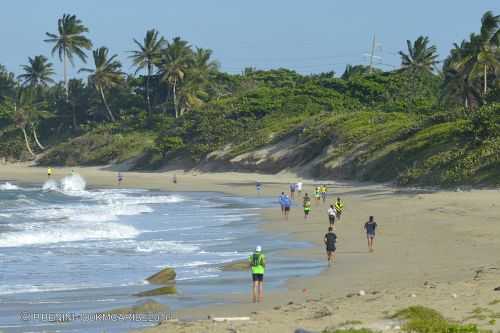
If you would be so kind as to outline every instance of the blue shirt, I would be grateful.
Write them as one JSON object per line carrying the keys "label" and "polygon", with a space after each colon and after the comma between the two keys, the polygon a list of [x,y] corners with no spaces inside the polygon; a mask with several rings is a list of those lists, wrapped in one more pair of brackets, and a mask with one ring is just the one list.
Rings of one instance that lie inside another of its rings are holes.
{"label": "blue shirt", "polygon": [[282,205],[288,208],[291,206],[291,201],[289,197],[286,196],[283,198]]}

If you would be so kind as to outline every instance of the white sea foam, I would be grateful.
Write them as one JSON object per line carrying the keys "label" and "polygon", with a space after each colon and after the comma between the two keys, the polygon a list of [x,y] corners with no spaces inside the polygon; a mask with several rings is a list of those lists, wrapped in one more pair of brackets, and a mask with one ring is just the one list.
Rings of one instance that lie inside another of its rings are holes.
{"label": "white sea foam", "polygon": [[120,239],[134,238],[141,232],[131,226],[108,222],[104,223],[80,223],[53,223],[40,228],[34,228],[30,230],[7,232],[0,235],[0,247],[11,247],[28,246],[87,240]]}
{"label": "white sea foam", "polygon": [[52,179],[45,182],[42,188],[44,190],[59,191],[66,194],[70,195],[77,194],[85,190],[86,184],[85,180],[81,176],[77,174],[73,174],[62,178],[59,182]]}
{"label": "white sea foam", "polygon": [[190,244],[180,242],[172,241],[142,241],[137,243],[136,250],[138,252],[144,252],[151,253],[149,252],[162,253],[170,253],[183,254],[194,253],[200,249],[198,246]]}
{"label": "white sea foam", "polygon": [[16,185],[12,184],[8,182],[7,182],[3,184],[0,184],[0,190],[4,191],[8,191],[19,190],[20,188]]}

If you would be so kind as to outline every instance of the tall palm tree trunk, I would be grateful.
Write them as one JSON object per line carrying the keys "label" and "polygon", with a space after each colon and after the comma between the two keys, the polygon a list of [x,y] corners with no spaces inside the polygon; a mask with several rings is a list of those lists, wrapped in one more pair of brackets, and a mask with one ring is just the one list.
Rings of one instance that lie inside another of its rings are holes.
{"label": "tall palm tree trunk", "polygon": [[485,63],[484,68],[484,95],[488,94],[487,93],[487,66]]}
{"label": "tall palm tree trunk", "polygon": [[34,125],[35,124],[31,124],[31,126],[34,138],[37,145],[40,149],[44,150],[45,148],[39,141],[37,134],[36,129]]}
{"label": "tall palm tree trunk", "polygon": [[27,149],[32,156],[36,156],[33,152],[30,146],[27,134],[25,127],[22,127],[21,129],[23,133],[25,141],[25,144]]}
{"label": "tall palm tree trunk", "polygon": [[116,120],[109,106],[105,97],[104,92],[102,88],[103,87],[99,87],[99,92],[100,92],[103,103],[108,113],[109,117],[112,122],[115,122]]}
{"label": "tall palm tree trunk", "polygon": [[151,75],[152,71],[152,67],[151,64],[148,64],[148,71],[145,84],[146,96],[146,102],[148,111],[148,115],[150,119],[152,116],[152,111],[150,99],[149,88],[149,82]]}
{"label": "tall palm tree trunk", "polygon": [[76,108],[74,104],[72,106],[72,118],[73,126],[73,130],[76,131],[78,127],[76,116]]}
{"label": "tall palm tree trunk", "polygon": [[69,95],[68,74],[67,76],[67,72],[68,62],[66,50],[65,48],[63,51],[63,57],[64,57],[63,61],[64,65],[63,66],[64,78],[64,82],[66,98],[66,102],[68,101]]}
{"label": "tall palm tree trunk", "polygon": [[174,80],[172,89],[173,95],[174,108],[175,114],[175,118],[178,118],[179,114],[178,113],[177,103],[176,92],[176,80]]}

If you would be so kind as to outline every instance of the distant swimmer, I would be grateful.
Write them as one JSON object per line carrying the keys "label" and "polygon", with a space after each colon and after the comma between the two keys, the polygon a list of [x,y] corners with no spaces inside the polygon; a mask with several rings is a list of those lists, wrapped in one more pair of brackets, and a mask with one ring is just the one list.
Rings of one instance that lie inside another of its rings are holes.
{"label": "distant swimmer", "polygon": [[281,213],[283,217],[285,214],[285,208],[284,204],[285,194],[286,193],[282,192],[281,195],[280,195],[278,200],[281,208]]}
{"label": "distant swimmer", "polygon": [[326,248],[328,264],[330,267],[330,264],[335,262],[336,251],[336,247],[337,235],[333,232],[333,228],[329,226],[328,230],[328,234],[327,232],[324,237],[324,241]]}
{"label": "distant swimmer", "polygon": [[262,250],[261,246],[257,246],[255,252],[249,256],[250,267],[251,266],[253,286],[252,291],[252,298],[253,302],[261,302],[263,297],[263,281],[265,270],[266,264],[266,260]]}
{"label": "distant swimmer", "polygon": [[325,185],[324,184],[321,188],[321,195],[323,203],[325,203],[327,198],[327,186]]}
{"label": "distant swimmer", "polygon": [[306,193],[303,200],[304,218],[305,219],[307,219],[310,213],[311,209],[311,199],[308,195],[308,193]]}
{"label": "distant swimmer", "polygon": [[120,186],[123,180],[123,176],[121,172],[118,172],[117,177],[118,185]]}
{"label": "distant swimmer", "polygon": [[288,220],[289,213],[291,208],[291,199],[287,196],[289,195],[285,195],[284,200],[283,198],[284,211],[284,215],[287,220]]}
{"label": "distant swimmer", "polygon": [[330,205],[330,209],[329,207],[327,214],[328,212],[329,223],[331,227],[334,227],[336,213],[333,205]]}
{"label": "distant swimmer", "polygon": [[343,212],[344,208],[344,204],[342,200],[338,196],[336,203],[335,202],[336,219],[339,223],[340,222],[341,216]]}
{"label": "distant swimmer", "polygon": [[373,252],[374,251],[373,247],[375,235],[376,227],[377,229],[377,224],[374,220],[374,216],[369,216],[369,221],[365,223],[364,228],[366,232],[369,252]]}
{"label": "distant swimmer", "polygon": [[51,167],[50,166],[47,170],[47,175],[49,179],[51,177],[53,172]]}

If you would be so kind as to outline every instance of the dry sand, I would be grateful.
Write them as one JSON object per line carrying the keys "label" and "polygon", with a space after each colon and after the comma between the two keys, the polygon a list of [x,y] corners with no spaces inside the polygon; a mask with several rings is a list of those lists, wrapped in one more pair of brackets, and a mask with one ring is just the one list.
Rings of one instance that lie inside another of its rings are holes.
{"label": "dry sand", "polygon": [[[350,321],[361,321],[360,326],[383,330],[399,325],[383,318],[398,309],[417,304],[433,307],[453,319],[464,319],[498,331],[500,324],[491,320],[500,315],[500,291],[493,291],[500,283],[500,192],[496,190],[476,190],[465,192],[453,192],[441,191],[433,193],[396,189],[381,185],[334,183],[329,181],[331,194],[342,197],[346,206],[342,220],[337,227],[338,242],[337,263],[317,276],[310,278],[295,277],[288,282],[287,291],[267,293],[263,304],[250,304],[247,295],[227,297],[234,303],[179,311],[174,316],[191,321],[165,322],[159,326],[143,331],[148,333],[177,332],[291,332],[300,327],[319,332],[326,327],[338,327]],[[160,189],[174,191],[192,191],[209,190],[249,196],[256,195],[255,180],[263,182],[262,196],[276,196],[298,178],[291,174],[265,175],[238,173],[214,173],[208,174],[178,171],[165,173],[143,173],[125,172],[123,186]],[[291,249],[286,254],[325,259],[323,239],[328,223],[326,214],[327,204],[313,204],[312,218],[305,222],[300,208],[292,209],[289,221],[282,220],[278,208],[262,210],[267,222],[262,228],[270,232],[288,233],[295,238],[313,243],[315,247],[298,252]],[[46,169],[19,165],[0,165],[0,181],[43,182],[46,178]],[[75,172],[81,174],[90,186],[116,186],[116,173],[98,168],[74,168]],[[362,226],[369,215],[374,215],[379,225],[374,253],[368,253]],[[251,321],[216,323],[205,319],[209,316],[249,316]],[[70,173],[71,169],[55,169],[54,177],[59,178]],[[312,192],[312,181],[305,180],[305,191]],[[179,183],[174,185],[171,178],[175,172]],[[361,290],[365,290],[366,296],[354,296]]]}

